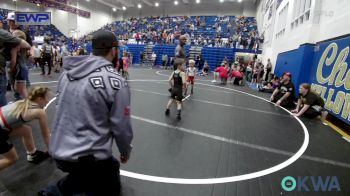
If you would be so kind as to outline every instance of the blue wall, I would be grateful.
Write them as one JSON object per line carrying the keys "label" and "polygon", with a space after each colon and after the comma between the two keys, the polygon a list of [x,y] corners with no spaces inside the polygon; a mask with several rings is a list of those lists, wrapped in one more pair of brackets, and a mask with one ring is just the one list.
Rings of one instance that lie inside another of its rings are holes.
{"label": "blue wall", "polygon": [[332,114],[346,123],[350,125],[350,60],[349,56],[350,46],[350,36],[348,36],[328,41],[320,42],[317,46],[313,45],[301,45],[298,49],[291,51],[279,54],[276,63],[275,74],[281,76],[283,72],[291,72],[293,75],[293,81],[297,89],[300,84],[306,82],[312,84],[312,89],[319,94],[325,101],[325,108]]}
{"label": "blue wall", "polygon": [[[236,51],[237,52],[250,53],[256,54],[254,53],[261,54],[261,51],[255,52],[257,51],[244,49],[226,48],[203,47],[202,52],[203,59],[207,61],[209,65],[212,70],[216,68],[216,66],[220,65],[225,56],[232,62],[235,56]],[[156,65],[160,65],[162,64],[162,60],[161,59],[163,54],[167,54],[169,58],[175,56],[175,50],[176,46],[174,45],[155,45],[153,49],[157,56],[156,61]],[[133,54],[133,63],[135,64],[139,64],[140,62],[140,55],[145,49],[145,45],[135,45],[129,44],[131,45],[126,45],[129,47],[129,51]],[[190,46],[185,47],[187,55],[189,55],[189,53]]]}
{"label": "blue wall", "polygon": [[287,52],[281,53],[278,55],[276,64],[276,68],[274,73],[279,76],[283,76],[283,73],[288,72],[292,73],[292,80],[296,88],[296,94],[300,93],[299,92],[299,88],[298,88],[301,83],[309,82],[311,67],[313,63],[313,57],[314,45],[307,44],[300,46],[298,49]]}

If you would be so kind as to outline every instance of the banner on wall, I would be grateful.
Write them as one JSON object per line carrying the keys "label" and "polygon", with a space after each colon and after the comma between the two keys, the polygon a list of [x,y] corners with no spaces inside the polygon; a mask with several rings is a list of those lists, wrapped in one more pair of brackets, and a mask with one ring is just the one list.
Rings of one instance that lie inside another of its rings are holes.
{"label": "banner on wall", "polygon": [[17,25],[50,25],[51,23],[51,13],[49,12],[15,12],[15,20]]}
{"label": "banner on wall", "polygon": [[345,38],[330,42],[320,44],[319,49],[315,54],[315,58],[314,64],[311,71],[312,75],[311,77],[312,89],[319,94],[325,101],[325,108],[331,113],[348,124],[350,124],[350,60],[349,56],[350,46],[350,37]]}

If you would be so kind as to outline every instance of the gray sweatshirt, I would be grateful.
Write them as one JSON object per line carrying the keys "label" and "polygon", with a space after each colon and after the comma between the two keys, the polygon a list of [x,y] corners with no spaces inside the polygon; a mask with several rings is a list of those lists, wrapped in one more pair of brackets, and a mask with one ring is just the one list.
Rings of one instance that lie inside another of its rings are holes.
{"label": "gray sweatshirt", "polygon": [[130,120],[130,91],[127,82],[116,72],[111,63],[102,57],[96,56],[79,56],[77,57],[64,57],[64,71],[59,80],[57,92],[57,109],[54,121],[53,129],[51,134],[49,151],[52,157],[56,159],[70,161],[77,161],[78,157],[89,155],[94,155],[97,160],[109,159],[112,155],[112,144],[114,139],[122,156],[129,157],[132,148],[131,143],[133,137],[133,133]]}

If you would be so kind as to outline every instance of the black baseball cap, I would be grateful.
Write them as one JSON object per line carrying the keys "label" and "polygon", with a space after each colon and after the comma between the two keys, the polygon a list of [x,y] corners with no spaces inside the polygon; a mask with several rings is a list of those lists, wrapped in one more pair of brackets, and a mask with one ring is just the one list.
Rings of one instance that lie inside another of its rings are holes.
{"label": "black baseball cap", "polygon": [[95,49],[108,49],[119,46],[118,45],[118,41],[114,33],[110,31],[104,30],[98,30],[93,34],[92,41],[92,48]]}

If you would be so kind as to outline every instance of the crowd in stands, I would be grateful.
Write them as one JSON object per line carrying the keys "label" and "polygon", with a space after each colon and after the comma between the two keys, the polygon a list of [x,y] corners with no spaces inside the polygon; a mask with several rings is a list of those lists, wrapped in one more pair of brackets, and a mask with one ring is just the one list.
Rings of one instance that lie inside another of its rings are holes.
{"label": "crowd in stands", "polygon": [[[252,17],[243,17],[227,16],[223,17],[211,16],[193,16],[189,17],[185,16],[181,16],[171,17],[167,16],[165,17],[154,17],[130,18],[123,21],[117,21],[111,24],[106,25],[101,29],[113,31],[120,40],[132,40],[138,44],[163,44],[172,45],[177,44],[179,36],[184,34],[187,38],[187,45],[199,46],[220,47],[225,47],[251,49],[257,49],[263,41],[263,37],[260,37],[257,30],[256,20]],[[87,43],[91,36],[87,35],[76,41],[81,44]]]}

